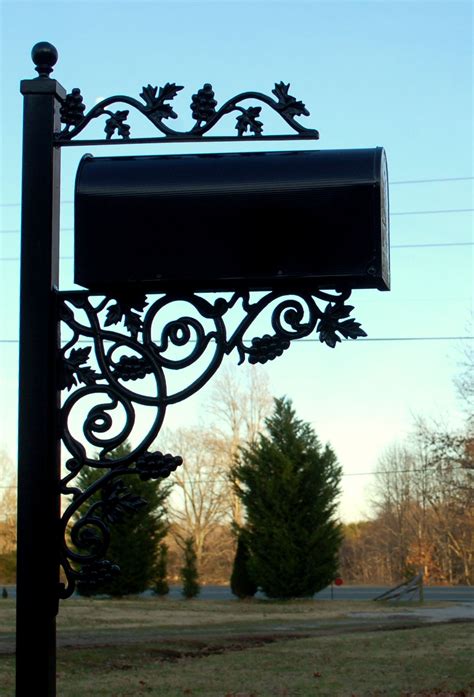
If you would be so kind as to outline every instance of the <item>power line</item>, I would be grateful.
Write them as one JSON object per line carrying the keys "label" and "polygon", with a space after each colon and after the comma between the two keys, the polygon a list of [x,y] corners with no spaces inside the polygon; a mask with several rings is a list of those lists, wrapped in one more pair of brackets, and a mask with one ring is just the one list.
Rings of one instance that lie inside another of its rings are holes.
{"label": "power line", "polygon": [[[383,337],[377,338],[365,337],[360,337],[356,340],[364,342],[381,342],[414,341],[426,341],[455,340],[457,341],[462,340],[473,340],[474,336],[430,336],[428,337]],[[319,341],[319,339],[303,339],[300,341]],[[351,342],[351,339],[343,340],[343,341]]]}
{"label": "power line", "polygon": [[[415,341],[451,341],[474,340],[474,336],[412,336],[408,337],[359,337],[356,342],[392,342]],[[307,342],[321,343],[318,338],[303,338],[299,339],[295,339],[298,343]],[[0,343],[8,343],[15,344],[19,343],[19,339],[0,339]],[[77,340],[79,341],[76,343],[87,344],[91,344],[93,343],[92,339]],[[340,343],[354,343],[353,340],[347,339],[342,339]],[[195,343],[195,340],[189,340],[189,344]]]}
{"label": "power line", "polygon": [[446,214],[461,213],[470,212],[474,211],[474,208],[467,208],[465,209],[450,209],[428,210],[402,211],[400,212],[391,212],[390,216],[415,215],[423,215],[428,214],[432,215],[441,214]]}
{"label": "power line", "polygon": [[[416,473],[431,471],[431,466],[427,466],[423,468],[416,468],[400,470],[390,470],[366,472],[354,472],[342,473],[341,477],[362,476],[374,476],[395,474]],[[219,482],[225,482],[229,480],[225,477],[206,477],[202,478],[186,477],[180,477],[181,481],[185,482],[194,483]],[[462,470],[470,471],[470,469],[459,465],[460,466],[452,467],[446,466],[442,469],[443,471]]]}
{"label": "power line", "polygon": [[463,246],[473,246],[474,242],[470,241],[459,241],[461,242],[437,243],[422,243],[404,244],[390,245],[391,249],[400,248],[417,248],[440,247]]}
{"label": "power line", "polygon": [[[474,208],[457,208],[453,209],[448,209],[426,210],[402,211],[390,212],[390,216],[423,215],[428,215],[449,214],[460,213],[473,212]],[[0,234],[18,234],[20,231],[20,229],[12,229],[8,230],[0,231]],[[73,228],[61,228],[61,231],[64,232],[73,231]]]}
{"label": "power line", "polygon": [[[0,207],[19,207],[21,206],[21,202],[3,202],[5,203],[0,203]],[[75,200],[64,200],[59,203],[62,205],[66,205],[73,204]]]}
{"label": "power line", "polygon": [[[19,234],[21,229],[17,228],[15,229],[0,230],[0,234]],[[61,227],[60,230],[62,232],[71,232],[75,229],[72,227]]]}
{"label": "power line", "polygon": [[406,180],[390,181],[389,184],[390,186],[395,185],[411,184],[432,183],[444,182],[457,181],[464,181],[473,180],[474,177],[470,176],[464,177],[458,177],[438,178],[428,179]]}
{"label": "power line", "polygon": [[[341,476],[374,476],[392,474],[413,473],[426,472],[432,467],[428,465],[428,466],[420,468],[416,468],[401,470],[389,470],[385,471],[365,472],[346,473]],[[446,466],[443,470],[449,470],[447,471],[456,470],[463,470],[469,471],[469,468],[464,467],[460,464],[459,466],[453,467]]]}
{"label": "power line", "polygon": [[[0,261],[20,261],[20,257],[18,256],[16,257],[0,257]],[[72,260],[75,258],[72,256],[62,256],[58,258],[62,261],[67,260]]]}
{"label": "power line", "polygon": [[[390,186],[395,185],[413,184],[436,183],[445,182],[468,181],[473,180],[474,176],[464,176],[460,177],[452,177],[436,178],[426,179],[404,180],[389,181]],[[3,203],[0,203],[0,207],[18,207],[22,204],[19,202],[7,202]],[[63,200],[60,205],[69,205],[75,202],[72,200]]]}
{"label": "power line", "polygon": [[[350,472],[341,474],[342,477],[363,476],[377,476],[397,474],[428,472],[432,470],[431,466],[427,466],[422,468],[416,468],[400,470],[390,470],[366,472]],[[206,477],[202,478],[182,477],[181,481],[187,483],[229,482],[229,480],[225,477]],[[444,470],[453,471],[463,470],[468,471],[471,469],[461,466],[441,468]],[[17,489],[17,485],[0,485],[0,489]]]}

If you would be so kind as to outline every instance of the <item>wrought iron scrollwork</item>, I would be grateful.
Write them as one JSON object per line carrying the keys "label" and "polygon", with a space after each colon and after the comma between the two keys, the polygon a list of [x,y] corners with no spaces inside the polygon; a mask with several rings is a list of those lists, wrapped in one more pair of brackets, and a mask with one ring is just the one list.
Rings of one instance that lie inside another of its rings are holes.
{"label": "wrought iron scrollwork", "polygon": [[296,117],[309,116],[309,112],[304,104],[289,93],[290,85],[279,81],[272,91],[275,99],[260,92],[250,91],[242,93],[228,100],[218,109],[212,85],[207,83],[193,95],[190,107],[195,123],[189,131],[180,131],[173,129],[164,122],[168,119],[177,119],[177,114],[170,103],[184,87],[170,82],[159,88],[149,84],[143,87],[140,95],[143,103],[134,98],[123,95],[112,96],[101,101],[85,114],[85,105],[80,90],[75,87],[64,99],[61,109],[61,121],[64,125],[63,130],[56,135],[57,143],[67,143],[80,134],[92,120],[107,115],[105,123],[106,142],[116,135],[123,140],[129,140],[131,127],[127,122],[129,110],[115,110],[110,108],[117,103],[128,105],[145,116],[165,137],[186,140],[197,140],[203,137],[225,116],[234,112],[236,116],[237,139],[247,133],[259,138],[263,132],[263,122],[259,120],[262,106],[242,106],[241,102],[253,100],[268,106],[280,116],[298,136],[303,136],[315,139],[319,137],[318,131],[306,128],[297,121]]}
{"label": "wrought iron scrollwork", "polygon": [[[109,538],[109,525],[144,503],[129,492],[124,482],[128,476],[135,475],[144,480],[165,478],[183,462],[179,456],[149,451],[158,436],[168,406],[180,402],[196,392],[214,375],[225,356],[236,350],[240,362],[263,363],[274,359],[290,347],[291,341],[317,334],[321,342],[333,347],[344,337],[354,339],[366,335],[359,323],[349,317],[353,307],[345,304],[351,291],[331,293],[320,291],[287,296],[270,291],[253,300],[248,292],[235,292],[227,297],[204,296],[195,294],[151,296],[136,294],[114,298],[75,291],[59,293],[59,314],[65,343],[60,351],[59,382],[65,394],[61,410],[63,443],[70,456],[66,464],[67,473],[62,480],[62,494],[72,497],[62,517],[62,564],[68,582],[61,590],[61,597],[69,597],[78,581],[99,582],[118,572],[113,562],[105,559]],[[103,474],[84,492],[73,482],[85,466],[98,468]],[[118,459],[111,459],[111,452],[130,438],[135,445],[129,453]],[[140,409],[151,414],[141,416],[148,425],[144,435],[136,437],[137,413]],[[186,384],[173,388],[170,378],[176,371],[189,373]],[[256,333],[255,324],[266,320],[270,327],[268,334]],[[232,330],[226,323],[236,311],[239,320]],[[316,300],[326,302],[324,310],[320,309]]]}

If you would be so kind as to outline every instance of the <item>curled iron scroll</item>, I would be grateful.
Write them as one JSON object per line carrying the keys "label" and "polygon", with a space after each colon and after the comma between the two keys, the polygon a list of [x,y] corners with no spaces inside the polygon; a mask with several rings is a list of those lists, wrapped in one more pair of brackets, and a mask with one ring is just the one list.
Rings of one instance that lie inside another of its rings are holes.
{"label": "curled iron scroll", "polygon": [[[61,597],[71,596],[77,582],[86,579],[105,580],[118,571],[112,561],[105,559],[110,532],[108,524],[122,514],[139,508],[143,502],[131,496],[125,483],[128,476],[137,475],[144,479],[161,479],[169,476],[182,462],[180,457],[151,450],[160,432],[168,406],[184,400],[199,390],[217,371],[224,357],[236,351],[240,363],[263,364],[276,358],[289,348],[292,341],[316,334],[321,342],[333,347],[343,338],[354,339],[366,335],[359,323],[349,317],[353,307],[345,304],[351,291],[329,293],[320,291],[290,295],[270,291],[253,300],[248,292],[236,292],[225,297],[168,294],[148,298],[140,294],[117,297],[96,296],[83,291],[59,293],[59,313],[64,341],[59,358],[59,383],[64,395],[61,410],[62,441],[68,455],[60,491],[71,498],[62,516],[62,564],[67,581],[61,588]],[[95,467],[102,475],[84,491],[73,481],[85,467]],[[137,412],[141,409],[151,414],[147,429],[136,439]],[[190,381],[173,390],[170,379],[174,372],[183,374],[190,369]],[[134,443],[131,451],[118,459],[111,459],[112,452],[127,441]],[[231,330],[225,322],[236,311],[241,319]],[[266,314],[268,333],[256,333],[254,326],[264,320]],[[326,302],[325,308],[321,310],[316,301]]]}

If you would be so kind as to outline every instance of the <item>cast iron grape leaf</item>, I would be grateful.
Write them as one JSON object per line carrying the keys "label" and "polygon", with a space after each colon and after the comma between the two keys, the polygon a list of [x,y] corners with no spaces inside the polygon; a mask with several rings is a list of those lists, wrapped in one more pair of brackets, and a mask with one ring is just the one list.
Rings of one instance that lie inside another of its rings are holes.
{"label": "cast iron grape leaf", "polygon": [[141,295],[125,301],[119,300],[108,308],[105,322],[105,326],[116,324],[123,318],[126,327],[134,339],[136,338],[143,325],[142,321],[138,313],[142,312],[147,303],[145,296]]}
{"label": "cast iron grape leaf", "polygon": [[102,502],[102,515],[108,522],[113,523],[121,522],[126,516],[137,511],[147,505],[147,501],[129,490],[120,479],[116,479],[107,485],[103,487],[101,494]]}
{"label": "cast iron grape leaf", "polygon": [[168,118],[177,118],[177,115],[174,111],[171,105],[164,103],[173,99],[182,88],[183,90],[183,86],[179,86],[174,83],[167,83],[164,87],[157,88],[150,85],[144,87],[140,95],[145,102],[147,109],[150,113],[148,115],[155,121],[159,121]]}
{"label": "cast iron grape leaf", "polygon": [[338,332],[347,339],[356,339],[367,335],[359,323],[352,319],[348,319],[343,322],[339,321],[348,316],[354,308],[351,306],[346,306],[342,304],[334,304],[329,303],[325,309],[323,318],[320,321],[316,329],[319,334],[319,338],[322,343],[325,343],[333,349],[338,342],[342,342],[337,333]]}
{"label": "cast iron grape leaf", "polygon": [[116,130],[118,135],[122,136],[124,139],[128,139],[130,134],[130,126],[124,123],[128,116],[129,112],[127,109],[123,111],[118,111],[111,115],[106,121],[105,131],[107,140],[110,140],[115,132]]}
{"label": "cast iron grape leaf", "polygon": [[304,115],[309,117],[309,112],[301,101],[297,101],[296,98],[288,94],[290,84],[285,84],[282,82],[279,83],[275,83],[275,87],[272,91],[278,99],[278,107],[279,111],[290,117]]}
{"label": "cast iron grape leaf", "polygon": [[236,128],[239,136],[242,136],[248,129],[256,135],[261,135],[263,128],[263,123],[256,118],[260,115],[261,107],[250,107],[247,109],[243,109],[241,114],[237,118]]}
{"label": "cast iron grape leaf", "polygon": [[88,362],[91,347],[70,350],[69,356],[63,358],[62,368],[59,379],[59,385],[60,389],[70,389],[79,382],[88,385],[92,385],[96,382],[98,375],[91,367],[82,365]]}

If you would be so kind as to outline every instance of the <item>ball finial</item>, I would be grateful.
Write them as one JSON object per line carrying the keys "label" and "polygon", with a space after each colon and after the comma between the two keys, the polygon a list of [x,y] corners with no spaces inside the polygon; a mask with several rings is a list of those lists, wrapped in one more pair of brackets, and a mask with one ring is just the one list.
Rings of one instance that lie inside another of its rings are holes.
{"label": "ball finial", "polygon": [[51,44],[47,42],[39,42],[33,47],[31,55],[37,71],[40,77],[48,78],[53,69],[53,66],[56,64],[58,57],[57,49]]}

